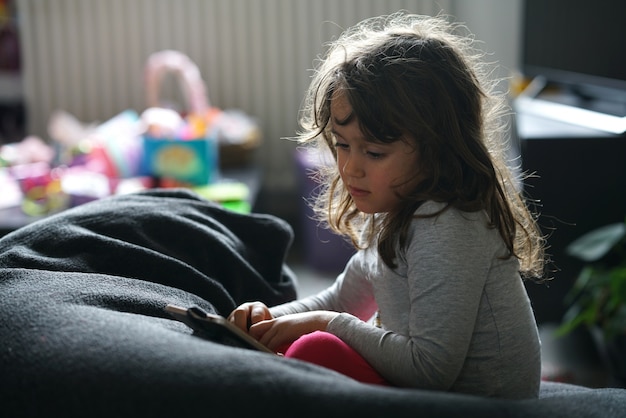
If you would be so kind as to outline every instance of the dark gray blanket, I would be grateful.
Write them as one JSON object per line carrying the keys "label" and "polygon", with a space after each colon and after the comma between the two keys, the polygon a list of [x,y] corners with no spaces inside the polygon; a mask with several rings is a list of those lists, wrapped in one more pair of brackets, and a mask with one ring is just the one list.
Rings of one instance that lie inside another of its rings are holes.
{"label": "dark gray blanket", "polygon": [[39,221],[0,239],[0,416],[105,416],[109,417],[202,415],[299,417],[364,416],[398,417],[539,416],[564,417],[581,416],[626,417],[626,391],[617,389],[592,390],[574,386],[544,383],[541,399],[522,401],[497,400],[456,394],[388,388],[360,384],[328,370],[294,360],[214,343],[193,335],[188,327],[170,318],[162,309],[168,303],[197,307],[226,316],[238,303],[253,299],[275,304],[295,298],[294,279],[284,260],[292,240],[292,232],[287,223],[268,215],[242,215],[224,210],[183,190],[149,192],[100,200]]}

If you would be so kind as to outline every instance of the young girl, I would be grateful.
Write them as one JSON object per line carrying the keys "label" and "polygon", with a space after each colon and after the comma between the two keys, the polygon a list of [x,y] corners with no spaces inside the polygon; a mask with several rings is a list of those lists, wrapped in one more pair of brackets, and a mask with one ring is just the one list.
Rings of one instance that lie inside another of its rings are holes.
{"label": "young girl", "polygon": [[316,201],[317,212],[333,230],[350,238],[358,250],[331,287],[314,296],[270,308],[259,302],[245,303],[230,314],[229,319],[273,350],[333,369],[364,382],[512,398],[537,397],[540,379],[540,347],[536,325],[521,277],[540,277],[543,271],[543,243],[533,216],[529,213],[504,158],[502,112],[505,101],[494,92],[469,36],[456,35],[459,28],[442,18],[399,14],[367,20],[344,33],[331,47],[311,83],[303,113],[300,141],[330,148],[337,164],[321,174],[327,185]]}

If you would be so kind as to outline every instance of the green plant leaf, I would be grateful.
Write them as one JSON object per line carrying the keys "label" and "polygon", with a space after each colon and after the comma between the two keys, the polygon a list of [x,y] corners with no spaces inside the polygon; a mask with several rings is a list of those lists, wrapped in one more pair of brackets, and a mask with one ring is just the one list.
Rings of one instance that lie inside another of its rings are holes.
{"label": "green plant leaf", "polygon": [[582,315],[573,315],[571,318],[565,321],[553,332],[556,337],[562,337],[568,334],[578,327],[584,323],[585,319]]}
{"label": "green plant leaf", "polygon": [[622,304],[614,313],[612,317],[604,324],[603,329],[605,335],[605,339],[609,340],[619,335],[626,335],[626,305]]}
{"label": "green plant leaf", "polygon": [[571,332],[575,329],[582,325],[590,325],[594,324],[597,317],[597,307],[593,304],[588,305],[583,309],[581,309],[581,305],[576,304],[571,306],[565,314],[564,319],[560,326],[555,330],[555,334],[558,338]]}
{"label": "green plant leaf", "polygon": [[566,249],[567,254],[587,262],[597,261],[609,252],[613,246],[619,242],[626,234],[626,224],[622,222],[605,226],[594,230],[580,237],[571,243]]}
{"label": "green plant leaf", "polygon": [[576,257],[586,262],[564,301],[569,307],[557,331],[557,335],[564,335],[581,326],[598,327],[602,330],[605,340],[626,333],[626,223],[616,223],[589,232],[570,244],[566,250],[569,255]]}

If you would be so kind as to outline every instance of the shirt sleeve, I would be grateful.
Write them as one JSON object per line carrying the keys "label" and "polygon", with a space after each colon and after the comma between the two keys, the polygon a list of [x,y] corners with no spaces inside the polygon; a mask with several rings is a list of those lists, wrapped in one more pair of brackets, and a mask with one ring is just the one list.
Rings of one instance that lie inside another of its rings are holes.
{"label": "shirt sleeve", "polygon": [[471,215],[450,209],[434,218],[418,219],[413,222],[409,244],[406,250],[406,277],[409,301],[408,328],[405,333],[376,328],[344,313],[329,323],[328,331],[334,333],[353,347],[388,380],[396,385],[441,390],[449,389],[460,374],[469,348],[485,282],[494,254],[485,235],[497,231],[488,229],[484,215],[479,221],[466,218]]}
{"label": "shirt sleeve", "polygon": [[316,294],[303,299],[290,302],[270,308],[270,312],[275,317],[296,313],[317,310],[326,310],[338,312],[346,312],[363,321],[370,319],[377,309],[371,284],[366,278],[366,273],[363,269],[362,262],[363,255],[360,250],[349,260],[344,270],[336,279],[332,285]]}

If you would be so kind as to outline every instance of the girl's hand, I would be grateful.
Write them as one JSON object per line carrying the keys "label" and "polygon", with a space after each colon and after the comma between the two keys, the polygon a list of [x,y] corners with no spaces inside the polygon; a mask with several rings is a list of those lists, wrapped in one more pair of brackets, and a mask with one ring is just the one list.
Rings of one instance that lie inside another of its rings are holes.
{"label": "girl's hand", "polygon": [[245,332],[248,333],[249,329],[252,325],[265,320],[269,320],[273,318],[267,306],[261,302],[249,302],[241,305],[231,312],[227,319],[232,323]]}
{"label": "girl's hand", "polygon": [[273,351],[278,351],[282,348],[291,343],[301,336],[318,330],[325,331],[329,322],[339,314],[337,312],[325,311],[313,311],[287,315],[254,323],[248,330],[249,334]]}

